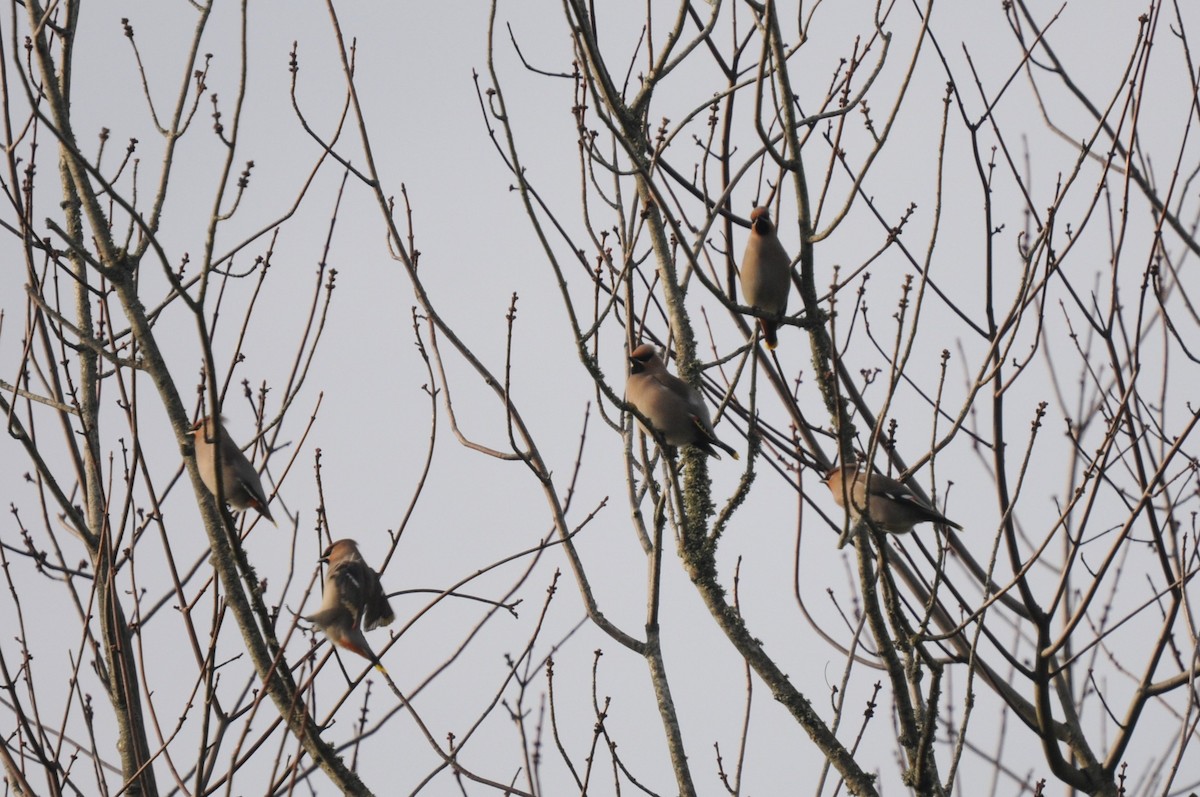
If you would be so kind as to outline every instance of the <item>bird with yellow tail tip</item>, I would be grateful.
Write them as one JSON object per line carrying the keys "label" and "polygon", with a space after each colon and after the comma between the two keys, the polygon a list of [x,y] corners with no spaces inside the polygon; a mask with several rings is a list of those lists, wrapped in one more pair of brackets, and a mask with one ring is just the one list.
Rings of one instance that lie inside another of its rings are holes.
{"label": "bird with yellow tail tip", "polygon": [[378,574],[365,562],[354,539],[343,539],[334,542],[326,548],[320,561],[329,565],[324,580],[324,592],[321,607],[317,612],[303,618],[317,625],[332,643],[366,658],[383,674],[388,674],[367,640],[363,632],[391,624],[396,617],[382,588]]}
{"label": "bird with yellow tail tip", "polygon": [[219,448],[221,492],[226,503],[234,509],[240,511],[253,508],[269,521],[277,526],[268,508],[268,498],[256,470],[226,430],[224,418],[220,419],[219,430],[211,417],[204,417],[192,425],[191,432],[194,442],[196,461],[200,476],[210,493],[216,496],[218,483],[217,458]]}
{"label": "bird with yellow tail tip", "polygon": [[963,527],[923,501],[902,483],[877,473],[865,474],[857,464],[832,469],[824,480],[838,506],[848,510],[855,522],[865,515],[870,522],[883,531],[900,534],[911,532],[916,523],[929,522],[946,526],[961,531]]}
{"label": "bird with yellow tail tip", "polygon": [[641,344],[629,354],[630,370],[626,388],[626,400],[648,419],[653,429],[670,446],[689,444],[698,447],[708,455],[720,459],[713,446],[726,450],[735,460],[740,458],[737,451],[716,437],[708,407],[700,393],[687,382],[668,372],[656,350],[651,344]]}
{"label": "bird with yellow tail tip", "polygon": [[778,239],[777,230],[770,217],[768,207],[755,207],[750,215],[751,230],[740,267],[740,281],[746,304],[767,315],[758,319],[768,349],[774,350],[778,344],[779,319],[786,312],[791,282],[791,260]]}

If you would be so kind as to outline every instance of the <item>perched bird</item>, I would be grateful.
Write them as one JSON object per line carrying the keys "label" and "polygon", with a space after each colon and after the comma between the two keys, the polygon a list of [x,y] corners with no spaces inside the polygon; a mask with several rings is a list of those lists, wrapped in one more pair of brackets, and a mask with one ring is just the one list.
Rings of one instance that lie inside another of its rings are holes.
{"label": "perched bird", "polygon": [[777,331],[779,324],[778,318],[785,313],[789,295],[791,280],[790,258],[779,241],[776,228],[770,217],[768,207],[756,207],[750,213],[751,229],[741,264],[740,281],[746,303],[756,309],[773,317],[762,317],[758,319],[763,332],[763,337],[768,349],[774,349],[778,346]]}
{"label": "perched bird", "polygon": [[670,446],[689,444],[697,446],[708,455],[720,458],[712,446],[717,446],[729,453],[735,460],[739,458],[737,451],[716,437],[708,408],[700,393],[683,380],[668,372],[653,346],[649,344],[641,344],[629,354],[630,372],[626,388],[626,400],[650,421],[654,431]]}
{"label": "perched bird", "polygon": [[[925,503],[903,484],[880,474],[864,475],[857,465],[832,469],[824,480],[837,504],[844,509],[848,509],[856,522],[865,512],[871,522],[880,529],[893,533],[909,533],[916,523],[929,522],[942,524],[961,531],[962,527]],[[847,497],[851,506],[845,506]]]}
{"label": "perched bird", "polygon": [[386,671],[371,648],[363,632],[391,624],[395,620],[395,615],[381,586],[378,574],[364,561],[354,540],[344,539],[334,542],[325,549],[320,561],[329,565],[324,581],[322,605],[317,612],[304,618],[319,627],[330,641],[369,660],[382,672]]}
{"label": "perched bird", "polygon": [[216,447],[219,441],[220,449],[221,487],[224,500],[233,508],[240,511],[252,507],[269,521],[276,524],[267,506],[268,499],[256,470],[232,439],[226,430],[223,416],[218,440],[218,434],[211,417],[205,417],[193,425],[191,432],[194,442],[197,465],[203,482],[213,495],[217,495],[217,474]]}

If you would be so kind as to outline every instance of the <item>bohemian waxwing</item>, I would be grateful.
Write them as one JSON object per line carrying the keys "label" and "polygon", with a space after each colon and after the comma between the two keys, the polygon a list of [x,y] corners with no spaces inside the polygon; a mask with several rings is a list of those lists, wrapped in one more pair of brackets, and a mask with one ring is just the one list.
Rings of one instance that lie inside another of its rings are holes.
{"label": "bohemian waxwing", "polygon": [[778,346],[777,331],[779,325],[778,318],[785,313],[791,284],[790,259],[778,239],[777,230],[770,217],[768,207],[757,207],[750,213],[751,229],[741,264],[740,281],[746,304],[774,317],[758,319],[763,331],[763,337],[768,349],[774,349]]}
{"label": "bohemian waxwing", "polygon": [[[229,435],[223,417],[219,434],[221,469],[222,475],[221,484],[224,500],[233,508],[240,511],[253,507],[270,522],[275,523],[267,505],[268,499],[256,470]],[[205,417],[193,425],[191,432],[194,442],[197,465],[203,482],[213,495],[217,496],[217,482],[215,444],[218,435],[211,418]]]}
{"label": "bohemian waxwing", "polygon": [[325,549],[320,561],[328,564],[321,607],[317,612],[304,618],[319,627],[330,641],[369,660],[382,672],[387,673],[362,632],[390,624],[395,620],[395,615],[381,586],[379,576],[363,559],[354,540],[343,539],[334,542]]}
{"label": "bohemian waxwing", "polygon": [[642,343],[629,354],[630,372],[626,388],[626,400],[648,419],[656,431],[670,447],[686,444],[695,445],[707,454],[719,458],[712,446],[717,446],[728,452],[735,460],[739,458],[737,451],[716,437],[708,408],[699,392],[668,371],[652,345]]}
{"label": "bohemian waxwing", "polygon": [[880,529],[893,533],[909,533],[916,523],[927,522],[942,524],[961,531],[962,526],[950,520],[935,509],[927,505],[902,483],[877,473],[866,477],[857,466],[832,469],[824,480],[839,507],[846,509],[846,497],[850,502],[849,510],[852,518],[856,521],[862,516],[864,508],[870,521]]}

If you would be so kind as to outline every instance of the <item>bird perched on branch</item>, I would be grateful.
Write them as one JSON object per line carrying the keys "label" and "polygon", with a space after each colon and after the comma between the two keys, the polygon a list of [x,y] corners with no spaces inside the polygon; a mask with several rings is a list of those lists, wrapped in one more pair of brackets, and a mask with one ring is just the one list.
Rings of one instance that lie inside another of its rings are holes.
{"label": "bird perched on branch", "polygon": [[708,407],[699,392],[690,385],[668,371],[652,345],[642,343],[629,354],[630,370],[626,388],[626,400],[648,419],[654,431],[670,446],[690,444],[719,459],[714,446],[727,451],[735,460],[739,458],[737,451],[716,437]]}
{"label": "bird perched on branch", "polygon": [[751,229],[741,264],[740,279],[742,290],[747,304],[771,317],[758,318],[768,350],[778,346],[777,332],[779,324],[778,318],[785,313],[789,296],[791,280],[790,258],[779,241],[776,228],[770,217],[768,207],[756,207],[750,213]]}
{"label": "bird perched on branch", "polygon": [[226,430],[224,418],[218,431],[211,417],[206,416],[192,426],[191,433],[193,437],[198,470],[202,480],[214,497],[218,494],[217,455],[218,445],[220,454],[221,492],[225,501],[237,511],[253,508],[269,521],[276,524],[268,508],[268,498],[256,470],[232,439]]}
{"label": "bird perched on branch", "polygon": [[832,469],[824,480],[838,506],[849,510],[851,516],[856,522],[865,514],[876,527],[891,533],[909,533],[917,523],[928,522],[942,524],[961,531],[962,526],[949,519],[923,501],[907,487],[896,480],[874,473],[867,475],[861,472],[858,465]]}
{"label": "bird perched on branch", "polygon": [[383,674],[387,672],[368,643],[363,632],[391,624],[395,619],[395,615],[381,586],[378,574],[364,561],[354,540],[344,539],[333,542],[325,549],[320,561],[329,565],[324,580],[322,605],[317,612],[304,618],[319,627],[330,641],[367,659]]}

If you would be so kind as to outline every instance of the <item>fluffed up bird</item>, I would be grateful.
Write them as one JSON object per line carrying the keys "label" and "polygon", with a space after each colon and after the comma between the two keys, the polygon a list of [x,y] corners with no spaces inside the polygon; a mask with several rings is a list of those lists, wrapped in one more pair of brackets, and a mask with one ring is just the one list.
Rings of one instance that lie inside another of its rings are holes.
{"label": "fluffed up bird", "polygon": [[383,673],[387,672],[365,638],[364,631],[391,624],[395,620],[395,615],[381,586],[379,576],[363,559],[354,540],[343,539],[334,542],[325,549],[320,561],[328,564],[323,587],[324,592],[321,607],[317,612],[304,618],[319,627],[330,641],[369,660]]}
{"label": "fluffed up bird", "polygon": [[768,349],[775,349],[778,344],[777,332],[779,324],[778,318],[785,313],[789,296],[791,281],[790,259],[777,237],[777,230],[770,217],[768,207],[756,207],[750,213],[751,229],[741,264],[740,279],[742,290],[747,304],[772,317],[762,317],[758,319],[763,332],[763,337]]}
{"label": "fluffed up bird", "polygon": [[660,435],[667,445],[676,446],[687,444],[696,446],[710,456],[719,457],[713,447],[717,446],[729,453],[735,460],[739,458],[737,451],[716,437],[708,407],[699,392],[683,380],[668,372],[654,347],[649,344],[641,344],[629,354],[630,372],[626,388],[626,400],[650,421],[654,431]]}
{"label": "fluffed up bird", "polygon": [[[875,526],[890,533],[909,533],[916,523],[929,522],[942,524],[961,531],[962,527],[928,505],[907,487],[898,481],[876,473],[865,476],[857,465],[832,469],[824,480],[837,504],[850,512],[852,518],[856,521],[865,513]],[[848,498],[851,506],[845,506]]]}
{"label": "fluffed up bird", "polygon": [[229,435],[222,416],[219,435],[210,416],[195,422],[192,428],[197,464],[202,480],[212,495],[217,496],[217,475],[216,446],[220,446],[221,487],[224,500],[233,508],[240,511],[253,507],[271,523],[276,524],[268,508],[268,499],[256,470]]}

